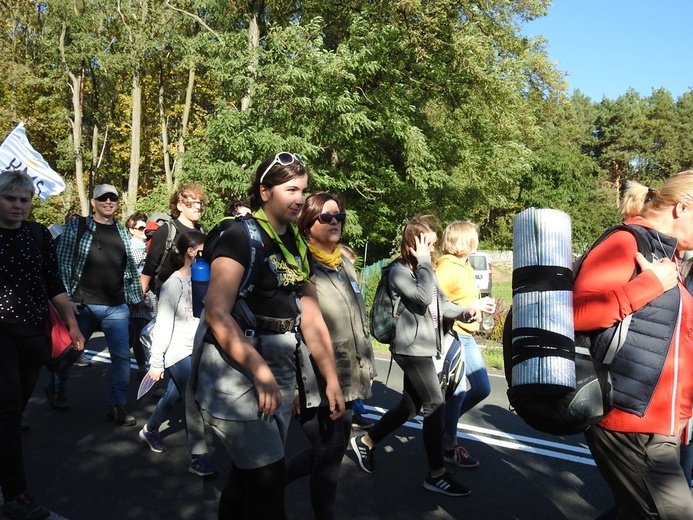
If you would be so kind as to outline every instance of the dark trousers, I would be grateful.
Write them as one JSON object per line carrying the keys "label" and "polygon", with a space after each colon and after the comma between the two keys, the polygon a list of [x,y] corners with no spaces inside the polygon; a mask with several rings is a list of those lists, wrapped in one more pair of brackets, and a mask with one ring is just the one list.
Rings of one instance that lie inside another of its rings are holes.
{"label": "dark trousers", "polygon": [[146,366],[147,358],[144,348],[140,340],[140,337],[142,330],[149,322],[148,318],[134,317],[129,318],[129,343],[134,355],[139,368],[143,368]]}
{"label": "dark trousers", "polygon": [[406,356],[394,354],[393,358],[402,369],[404,373],[404,381],[402,399],[396,406],[388,411],[368,433],[369,437],[374,443],[378,443],[384,438],[412,418],[421,410],[424,417],[422,435],[428,462],[429,469],[436,470],[444,467],[443,448],[444,427],[443,423],[444,411],[444,399],[439,384],[437,373],[431,357]]}
{"label": "dark trousers", "polygon": [[656,519],[663,520],[679,520],[693,518],[693,501],[687,480],[680,465],[678,436],[667,436],[651,434],[614,432],[596,425],[585,432],[587,443],[599,470],[613,494],[616,506],[612,515],[601,517],[622,520]]}
{"label": "dark trousers", "polygon": [[282,520],[286,518],[284,510],[285,468],[285,460],[283,459],[264,467],[255,469],[241,469],[233,466],[221,494],[219,504],[218,520]]}
{"label": "dark trousers", "polygon": [[291,482],[299,478],[310,475],[310,496],[315,520],[331,520],[335,518],[336,499],[341,463],[349,441],[351,429],[353,403],[347,403],[347,408],[341,418],[336,421],[331,421],[329,407],[320,407],[303,410],[300,416],[300,421],[302,428],[312,446],[294,455],[286,461],[286,470],[287,482]]}
{"label": "dark trousers", "polygon": [[21,436],[21,424],[23,412],[34,389],[42,365],[48,358],[48,347],[45,332],[42,327],[2,324],[0,328],[0,486],[6,503],[26,490],[27,486],[24,469]]}

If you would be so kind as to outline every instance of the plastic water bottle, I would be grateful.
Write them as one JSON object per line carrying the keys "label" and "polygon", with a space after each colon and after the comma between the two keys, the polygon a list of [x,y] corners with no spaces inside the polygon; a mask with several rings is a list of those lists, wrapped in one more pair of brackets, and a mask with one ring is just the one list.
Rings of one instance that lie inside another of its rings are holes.
{"label": "plastic water bottle", "polygon": [[191,266],[192,293],[193,307],[193,315],[199,318],[204,307],[204,299],[206,295],[210,278],[210,266],[202,255],[203,251],[198,251],[195,261]]}
{"label": "plastic water bottle", "polygon": [[482,326],[483,330],[488,333],[492,331],[495,325],[495,321],[493,315],[488,313],[483,313]]}

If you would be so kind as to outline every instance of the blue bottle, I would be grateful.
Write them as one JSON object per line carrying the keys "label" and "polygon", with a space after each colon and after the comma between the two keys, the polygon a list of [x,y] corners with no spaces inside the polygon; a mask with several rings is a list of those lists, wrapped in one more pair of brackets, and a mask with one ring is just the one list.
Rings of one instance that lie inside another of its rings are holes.
{"label": "blue bottle", "polygon": [[206,295],[210,278],[210,266],[204,258],[202,251],[198,251],[194,262],[191,266],[192,294],[193,304],[193,315],[199,318],[204,307],[204,299]]}

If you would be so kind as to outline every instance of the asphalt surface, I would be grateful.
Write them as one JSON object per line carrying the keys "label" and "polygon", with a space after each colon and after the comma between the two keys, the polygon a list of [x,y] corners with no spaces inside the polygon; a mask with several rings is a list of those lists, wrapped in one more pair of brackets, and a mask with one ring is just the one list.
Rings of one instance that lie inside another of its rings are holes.
{"label": "asphalt surface", "polygon": [[[212,459],[222,472],[218,477],[205,479],[186,473],[189,464],[180,406],[161,430],[168,449],[165,453],[153,453],[138,439],[138,432],[157,403],[151,394],[136,402],[136,370],[132,371],[130,409],[139,422],[135,427],[114,426],[106,420],[108,389],[108,358],[103,339],[94,337],[88,346],[88,356],[95,356],[92,368],[74,367],[68,389],[69,411],[54,411],[48,404],[42,389],[49,377],[44,370],[24,418],[30,427],[23,435],[25,459],[30,489],[39,503],[54,511],[53,519],[85,520],[216,519],[217,501],[230,466],[228,454],[217,439],[210,435]],[[367,475],[358,466],[350,447],[343,461],[337,511],[338,519],[370,520],[375,519],[551,519],[588,520],[610,506],[611,497],[592,462],[581,435],[563,438],[537,434],[508,410],[503,377],[492,375],[492,396],[466,415],[458,430],[461,442],[481,463],[477,469],[448,468],[473,492],[467,497],[453,498],[423,490],[422,485],[427,470],[421,437],[421,417],[415,418],[382,442],[376,450],[377,472]],[[402,375],[395,363],[386,386],[389,359],[378,361],[379,380],[374,385],[374,396],[366,402],[370,417],[376,419],[398,401]],[[289,520],[312,518],[306,478],[287,487],[286,509]],[[291,428],[286,452],[302,449],[307,443],[296,423]]]}

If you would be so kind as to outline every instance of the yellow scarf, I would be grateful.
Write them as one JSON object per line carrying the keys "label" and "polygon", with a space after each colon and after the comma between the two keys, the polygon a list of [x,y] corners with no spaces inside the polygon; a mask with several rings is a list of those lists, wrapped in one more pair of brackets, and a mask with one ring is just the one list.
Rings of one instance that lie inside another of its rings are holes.
{"label": "yellow scarf", "polygon": [[288,250],[277,233],[271,225],[263,209],[263,207],[252,213],[252,214],[259,224],[278,245],[289,267],[296,272],[300,282],[309,280],[310,272],[310,268],[307,256],[307,245],[300,235],[295,223],[288,224],[288,228],[292,231],[299,253],[301,261],[301,266],[299,266],[294,255]]}
{"label": "yellow scarf", "polygon": [[308,242],[308,246],[314,258],[319,262],[331,268],[335,268],[341,265],[342,261],[341,254],[341,249],[339,245],[336,245],[333,250],[332,253],[328,253]]}

